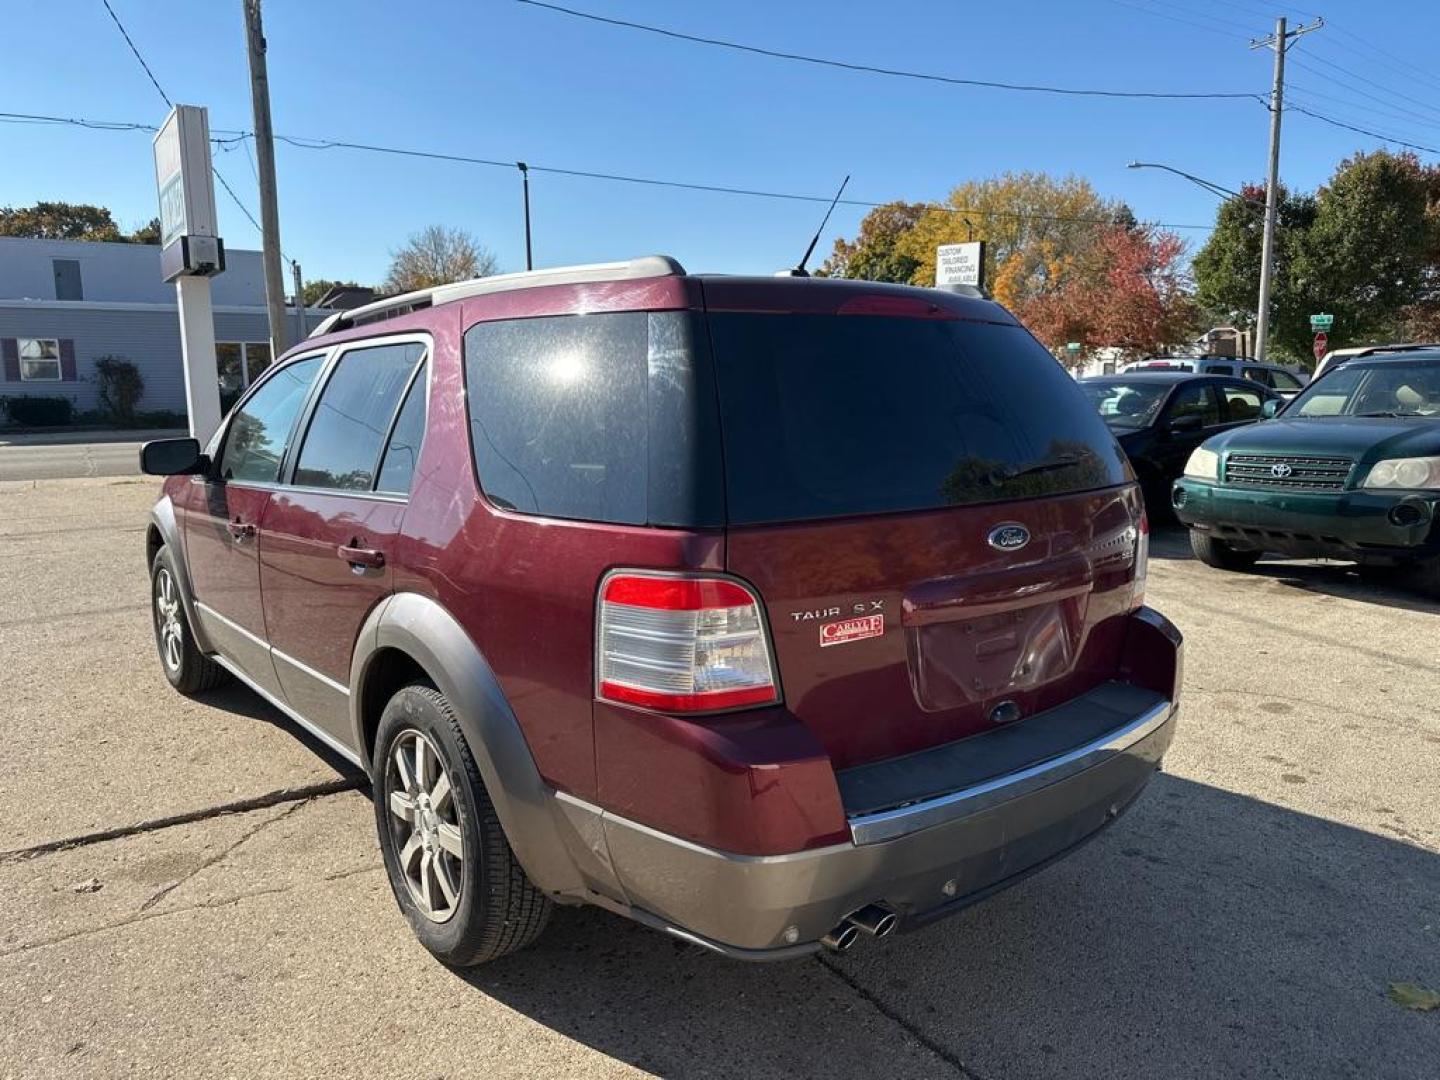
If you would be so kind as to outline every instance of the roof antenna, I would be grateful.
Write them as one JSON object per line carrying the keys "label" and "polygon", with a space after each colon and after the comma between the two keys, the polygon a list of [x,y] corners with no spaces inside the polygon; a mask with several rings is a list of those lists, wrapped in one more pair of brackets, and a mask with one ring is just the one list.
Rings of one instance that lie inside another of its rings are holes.
{"label": "roof antenna", "polygon": [[781,272],[780,276],[806,277],[810,276],[806,264],[811,256],[835,207],[838,203],[850,178],[848,173],[843,180],[822,221],[799,263],[793,269]]}

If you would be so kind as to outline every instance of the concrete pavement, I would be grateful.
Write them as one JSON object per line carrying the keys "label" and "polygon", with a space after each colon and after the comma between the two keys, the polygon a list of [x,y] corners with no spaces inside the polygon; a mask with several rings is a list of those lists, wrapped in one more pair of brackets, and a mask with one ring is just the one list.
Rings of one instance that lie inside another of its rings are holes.
{"label": "concrete pavement", "polygon": [[1440,605],[1369,587],[1334,566],[1265,562],[1256,576],[1219,574],[1189,560],[1181,534],[1156,534],[1149,595],[1188,634],[1184,718],[1166,767],[1136,807],[1094,844],[1005,894],[921,932],[794,964],[732,964],[595,910],[560,910],[536,947],[462,976],[437,965],[416,945],[390,897],[373,838],[373,810],[353,779],[266,706],[237,688],[196,703],[168,690],[152,650],[140,547],[154,482],[94,480],[0,486],[0,684],[7,750],[0,758],[0,883],[0,1076],[688,1076],[1231,1077],[1432,1077],[1440,1057],[1440,1013],[1408,1012],[1385,996],[1392,981],[1440,988],[1440,666]]}

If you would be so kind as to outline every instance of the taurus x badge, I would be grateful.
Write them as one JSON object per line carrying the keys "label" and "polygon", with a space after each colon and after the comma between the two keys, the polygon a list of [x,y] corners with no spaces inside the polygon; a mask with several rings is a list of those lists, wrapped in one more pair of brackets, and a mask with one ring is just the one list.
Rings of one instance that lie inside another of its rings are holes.
{"label": "taurus x badge", "polygon": [[1271,466],[1270,471],[1272,476],[1279,479],[1289,478],[1293,472],[1292,466],[1286,463],[1279,463]]}
{"label": "taurus x badge", "polygon": [[1030,542],[1030,533],[1026,527],[1017,523],[1004,523],[992,528],[987,537],[987,541],[991,547],[1003,551],[1013,551],[1021,549]]}

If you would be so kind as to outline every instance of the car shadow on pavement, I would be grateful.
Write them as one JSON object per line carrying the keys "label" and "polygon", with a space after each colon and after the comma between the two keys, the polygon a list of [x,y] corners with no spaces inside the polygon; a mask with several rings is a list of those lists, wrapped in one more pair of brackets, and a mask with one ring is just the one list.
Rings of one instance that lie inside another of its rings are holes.
{"label": "car shadow on pavement", "polygon": [[221,686],[197,695],[196,700],[206,705],[270,724],[287,732],[341,776],[365,780],[364,773],[353,763],[338,753],[237,679],[231,679]]}
{"label": "car shadow on pavement", "polygon": [[[1240,580],[1247,576],[1271,579],[1292,588],[1385,607],[1440,615],[1440,601],[1388,581],[1362,579],[1352,564],[1311,560],[1290,560],[1275,556],[1264,556],[1250,572],[1212,571],[1225,579]],[[1153,559],[1172,561],[1194,561],[1186,529],[1180,527],[1155,529],[1151,537],[1150,554]]]}
{"label": "car shadow on pavement", "polygon": [[1392,981],[1440,988],[1440,855],[1421,847],[1440,838],[1380,805],[1364,808],[1385,818],[1392,839],[1191,781],[1160,775],[1136,807],[1095,843],[1015,888],[922,931],[859,944],[850,953],[752,966],[726,960],[593,909],[560,909],[536,946],[460,976],[506,1006],[614,1058],[665,1076],[785,1075],[1142,1076],[1432,1076],[1440,1054],[1440,1015],[1410,1012],[1386,998]]}

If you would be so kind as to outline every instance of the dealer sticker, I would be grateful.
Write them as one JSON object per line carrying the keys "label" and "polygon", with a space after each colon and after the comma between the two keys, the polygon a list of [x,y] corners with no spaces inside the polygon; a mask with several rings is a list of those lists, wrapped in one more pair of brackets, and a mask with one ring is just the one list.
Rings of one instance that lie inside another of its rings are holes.
{"label": "dealer sticker", "polygon": [[882,613],[868,616],[841,620],[822,624],[819,628],[821,646],[825,647],[884,635],[884,617]]}

